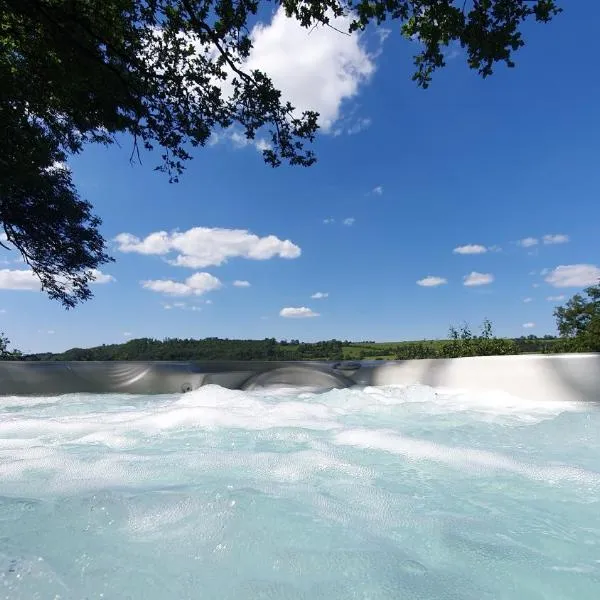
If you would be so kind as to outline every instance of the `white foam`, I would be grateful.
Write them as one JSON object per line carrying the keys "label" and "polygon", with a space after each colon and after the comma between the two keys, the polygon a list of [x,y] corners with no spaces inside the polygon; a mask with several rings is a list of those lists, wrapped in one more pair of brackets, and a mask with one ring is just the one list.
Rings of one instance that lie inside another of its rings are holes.
{"label": "white foam", "polygon": [[493,471],[507,471],[533,479],[537,479],[550,482],[563,481],[577,482],[600,487],[600,474],[569,466],[552,466],[525,464],[498,453],[470,448],[455,447],[418,439],[407,438],[386,430],[352,429],[335,434],[334,443],[361,448],[380,450],[393,454],[403,456],[410,460],[428,460],[446,465],[458,470],[467,469],[471,472],[488,475]]}
{"label": "white foam", "polygon": [[[506,427],[516,423],[522,428],[568,411],[590,410],[574,403],[531,403],[500,394],[470,395],[444,392],[423,386],[390,386],[331,391],[320,394],[304,389],[272,389],[248,392],[210,385],[184,395],[153,397],[75,395],[51,399],[35,398],[20,404],[13,398],[0,398],[0,480],[57,490],[100,485],[135,485],[158,478],[175,484],[179,478],[198,477],[210,472],[247,470],[247,477],[289,484],[308,481],[326,473],[340,479],[356,477],[370,479],[373,470],[344,455],[345,448],[375,449],[407,458],[411,461],[425,460],[481,474],[502,470],[533,479],[580,482],[597,486],[598,474],[575,466],[525,463],[488,449],[460,447],[405,435],[412,429],[436,428],[433,418],[454,413],[452,420],[441,423],[448,429],[465,423],[476,427],[483,419]],[[498,435],[508,435],[509,430],[500,429]]]}

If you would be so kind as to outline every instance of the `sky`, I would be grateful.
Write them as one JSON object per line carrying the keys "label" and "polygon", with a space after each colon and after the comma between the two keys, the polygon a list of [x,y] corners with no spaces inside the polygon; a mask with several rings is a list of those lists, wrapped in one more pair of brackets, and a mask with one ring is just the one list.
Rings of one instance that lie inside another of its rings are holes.
{"label": "sky", "polygon": [[600,81],[596,74],[596,37],[600,3],[571,4],[550,24],[525,27],[526,46],[516,54],[516,69],[498,66],[494,75],[484,80],[467,67],[461,48],[449,48],[447,67],[436,73],[431,87],[424,91],[411,81],[415,43],[401,39],[397,23],[387,23],[386,31],[347,36],[325,27],[309,33],[277,13],[264,13],[255,29],[251,65],[264,69],[295,107],[319,110],[321,129],[314,146],[319,162],[310,168],[265,166],[260,151],[262,139],[249,144],[235,129],[213,138],[209,146],[197,150],[177,185],[152,168],[160,161],[158,154],[143,157],[143,164],[130,164],[131,139],[107,149],[91,146],[68,162],[79,190],[103,220],[101,228],[115,262],[101,267],[91,300],[69,311],[45,295],[14,251],[0,254],[0,330],[23,352],[54,351],[119,342],[138,337],[324,339],[389,341],[446,337],[449,326],[467,322],[476,330],[487,317],[499,336],[556,334],[553,308],[600,278],[600,168]]}

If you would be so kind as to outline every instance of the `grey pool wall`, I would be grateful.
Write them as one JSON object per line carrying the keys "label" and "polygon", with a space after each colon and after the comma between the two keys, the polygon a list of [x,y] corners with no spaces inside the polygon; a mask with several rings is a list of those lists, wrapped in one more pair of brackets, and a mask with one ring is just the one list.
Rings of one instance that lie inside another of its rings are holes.
{"label": "grey pool wall", "polygon": [[53,395],[75,393],[169,394],[187,392],[210,383],[233,389],[248,389],[276,385],[312,386],[326,388],[342,388],[354,385],[403,385],[418,384],[471,392],[501,391],[532,400],[600,401],[600,353],[587,354],[529,355],[395,361],[347,362],[177,361],[46,362],[0,361],[0,395]]}

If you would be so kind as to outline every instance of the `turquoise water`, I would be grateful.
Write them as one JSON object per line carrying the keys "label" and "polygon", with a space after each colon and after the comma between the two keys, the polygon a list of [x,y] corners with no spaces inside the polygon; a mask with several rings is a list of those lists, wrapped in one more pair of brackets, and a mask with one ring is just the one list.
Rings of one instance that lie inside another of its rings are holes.
{"label": "turquoise water", "polygon": [[243,392],[211,386],[183,395],[149,397],[72,395],[55,398],[0,398],[0,599],[66,599],[365,600],[401,599],[512,600],[597,600],[600,596],[600,413],[595,406],[561,402],[534,403],[500,394],[471,396],[418,387],[385,387],[319,392],[286,389]]}

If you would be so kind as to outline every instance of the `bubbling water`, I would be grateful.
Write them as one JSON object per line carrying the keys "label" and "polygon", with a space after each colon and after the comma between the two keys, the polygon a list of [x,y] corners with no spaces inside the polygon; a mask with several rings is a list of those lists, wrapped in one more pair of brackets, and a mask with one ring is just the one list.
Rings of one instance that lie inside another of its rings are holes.
{"label": "bubbling water", "polygon": [[236,391],[209,385],[191,393],[170,396],[72,395],[57,397],[0,397],[0,596],[11,600],[40,598],[229,599],[478,599],[597,599],[600,588],[600,413],[595,406],[564,402],[530,402],[497,392],[477,396],[418,386],[369,387],[326,391],[301,388],[272,388]]}

